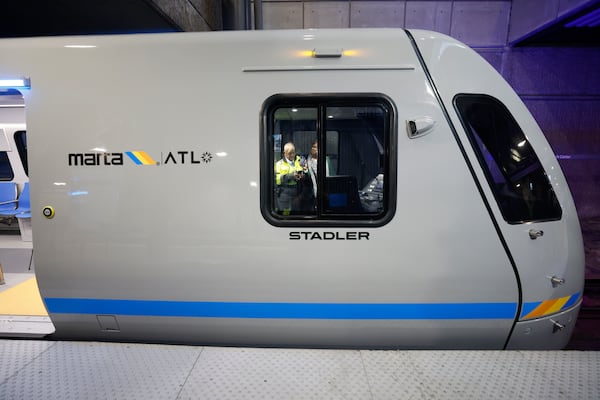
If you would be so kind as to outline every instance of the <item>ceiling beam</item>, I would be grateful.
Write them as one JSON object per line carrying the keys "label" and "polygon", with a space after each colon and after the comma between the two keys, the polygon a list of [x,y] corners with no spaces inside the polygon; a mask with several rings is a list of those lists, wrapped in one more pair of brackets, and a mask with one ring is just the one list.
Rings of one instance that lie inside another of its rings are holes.
{"label": "ceiling beam", "polygon": [[183,31],[214,31],[223,29],[222,4],[221,0],[149,0],[150,3],[159,11],[168,18]]}
{"label": "ceiling beam", "polygon": [[591,9],[596,5],[600,5],[600,0],[513,0],[510,20],[508,40],[511,45],[516,45],[534,36],[549,30],[561,27],[567,19],[587,9]]}

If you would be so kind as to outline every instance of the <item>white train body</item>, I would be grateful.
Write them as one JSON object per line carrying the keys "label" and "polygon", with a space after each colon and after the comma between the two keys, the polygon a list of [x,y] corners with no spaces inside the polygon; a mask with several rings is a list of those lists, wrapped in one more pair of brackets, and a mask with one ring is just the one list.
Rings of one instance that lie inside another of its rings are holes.
{"label": "white train body", "polygon": [[[390,348],[562,348],[569,340],[581,302],[584,274],[582,237],[572,197],[554,154],[532,116],[508,84],[478,54],[450,38],[433,32],[394,30],[310,30],[15,39],[0,41],[0,78],[29,77],[30,87],[19,89],[25,100],[31,194],[34,255],[39,288],[59,338],[77,338],[242,345]],[[308,155],[312,138],[319,139],[318,190],[309,207],[288,209],[278,204],[279,188],[273,167],[287,141],[295,142],[298,155]],[[497,153],[511,151],[514,164],[486,163],[495,157],[491,142],[498,143]],[[494,129],[506,123],[503,129],[480,138],[480,130]],[[513,188],[505,197],[500,176]],[[333,162],[335,171],[325,170],[325,162]]]}

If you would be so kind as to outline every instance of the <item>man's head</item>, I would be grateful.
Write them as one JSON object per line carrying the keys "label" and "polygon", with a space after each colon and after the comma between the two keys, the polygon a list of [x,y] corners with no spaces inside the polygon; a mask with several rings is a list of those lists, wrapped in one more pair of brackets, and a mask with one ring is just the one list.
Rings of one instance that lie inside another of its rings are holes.
{"label": "man's head", "polygon": [[318,141],[315,140],[312,144],[310,152],[312,157],[315,158],[319,157],[318,156]]}
{"label": "man's head", "polygon": [[284,145],[284,155],[286,159],[290,161],[294,161],[296,153],[295,152],[295,147],[293,143],[289,142]]}

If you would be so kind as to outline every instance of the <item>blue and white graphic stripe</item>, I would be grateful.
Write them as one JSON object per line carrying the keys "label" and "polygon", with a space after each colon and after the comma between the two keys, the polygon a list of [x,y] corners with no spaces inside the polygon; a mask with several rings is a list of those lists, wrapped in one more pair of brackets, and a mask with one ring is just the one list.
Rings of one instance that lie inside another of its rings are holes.
{"label": "blue and white graphic stripe", "polygon": [[419,320],[442,319],[513,319],[517,312],[517,303],[444,303],[396,304],[346,303],[264,303],[242,302],[198,302],[151,300],[90,299],[74,298],[44,298],[49,313],[102,315],[103,314],[137,316],[217,318],[254,318],[277,319],[339,319],[362,320]]}

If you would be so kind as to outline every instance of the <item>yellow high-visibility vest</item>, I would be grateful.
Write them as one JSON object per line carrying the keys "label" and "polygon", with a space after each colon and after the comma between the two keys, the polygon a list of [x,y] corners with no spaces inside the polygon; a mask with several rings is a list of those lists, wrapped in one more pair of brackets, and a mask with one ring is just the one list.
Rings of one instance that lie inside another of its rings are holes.
{"label": "yellow high-visibility vest", "polygon": [[297,172],[304,171],[300,163],[300,156],[296,156],[294,163],[294,166],[292,166],[284,159],[279,160],[275,165],[276,185],[284,185],[293,186],[298,184],[294,176]]}

